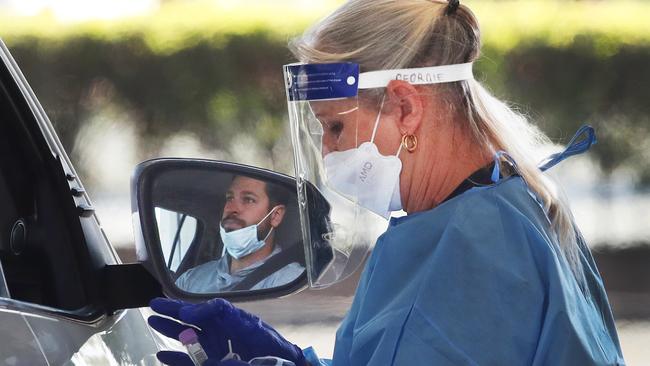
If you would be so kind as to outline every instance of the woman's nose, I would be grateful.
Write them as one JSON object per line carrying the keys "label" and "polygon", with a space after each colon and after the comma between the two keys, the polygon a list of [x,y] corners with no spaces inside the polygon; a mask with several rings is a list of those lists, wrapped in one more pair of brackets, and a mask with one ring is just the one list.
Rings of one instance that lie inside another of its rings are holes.
{"label": "woman's nose", "polygon": [[321,149],[322,157],[334,151],[336,151],[336,147],[333,138],[326,134],[323,137],[321,145]]}
{"label": "woman's nose", "polygon": [[321,150],[322,156],[323,158],[331,152],[332,152],[328,146],[324,144],[323,143]]}

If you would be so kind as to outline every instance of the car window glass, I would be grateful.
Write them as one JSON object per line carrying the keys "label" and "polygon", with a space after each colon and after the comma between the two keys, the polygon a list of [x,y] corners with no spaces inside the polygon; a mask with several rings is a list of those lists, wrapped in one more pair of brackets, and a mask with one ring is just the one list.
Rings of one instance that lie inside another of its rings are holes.
{"label": "car window glass", "polygon": [[[18,216],[13,199],[10,193],[3,175],[0,170],[0,201],[3,202],[3,208],[0,212],[0,227],[2,231],[2,235],[0,235],[0,252],[6,252],[10,251],[10,247],[11,229]],[[0,297],[10,298],[4,270],[2,264],[2,254],[0,254]]]}
{"label": "car window glass", "polygon": [[0,264],[0,297],[9,298],[10,298],[10,295],[8,290],[8,286],[5,279],[4,274],[1,263]]}
{"label": "car window glass", "polygon": [[158,231],[160,239],[161,247],[167,267],[172,271],[176,272],[184,257],[190,247],[196,236],[197,230],[197,219],[186,214],[157,207],[155,209],[156,220],[159,224]]}

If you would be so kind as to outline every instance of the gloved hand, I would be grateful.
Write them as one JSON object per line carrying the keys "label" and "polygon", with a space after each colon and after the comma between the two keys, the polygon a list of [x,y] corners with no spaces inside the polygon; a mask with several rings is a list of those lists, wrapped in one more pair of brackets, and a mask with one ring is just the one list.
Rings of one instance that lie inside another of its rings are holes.
{"label": "gloved hand", "polygon": [[[235,307],[227,301],[219,298],[198,304],[191,304],[186,302],[164,298],[155,298],[150,303],[150,307],[158,313],[198,327],[197,333],[199,341],[209,358],[205,365],[219,365],[213,362],[223,359],[229,351],[228,340],[232,342],[232,351],[240,356],[244,360],[249,360],[256,357],[273,356],[292,361],[298,366],[306,366],[307,362],[300,348],[286,340],[271,327],[255,316]],[[166,336],[178,340],[179,333],[189,327],[173,320],[154,315],[148,318],[149,325],[156,330]],[[163,363],[175,366],[181,366],[192,365],[188,355],[180,352],[162,351],[157,354],[158,359]]]}
{"label": "gloved hand", "polygon": [[[169,365],[180,366],[195,366],[195,365],[188,355],[178,352],[164,351],[160,351],[170,355],[174,353],[177,357],[172,356],[172,363],[167,363],[159,358],[160,361]],[[243,361],[233,359],[229,360],[221,361],[217,359],[207,359],[201,366],[250,366],[250,364]],[[165,358],[165,360],[171,360],[166,358]]]}
{"label": "gloved hand", "polygon": [[249,366],[249,364],[245,362],[238,360],[234,360],[230,359],[232,360],[220,361],[212,363],[210,362],[211,360],[206,361],[202,366]]}

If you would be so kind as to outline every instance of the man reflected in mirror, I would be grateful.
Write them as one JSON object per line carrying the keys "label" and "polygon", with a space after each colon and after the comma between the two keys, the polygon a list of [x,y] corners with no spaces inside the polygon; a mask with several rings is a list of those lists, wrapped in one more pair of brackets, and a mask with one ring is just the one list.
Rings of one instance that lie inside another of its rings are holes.
{"label": "man reflected in mirror", "polygon": [[[220,233],[224,248],[222,258],[204,263],[185,272],[176,281],[176,285],[185,291],[199,293],[209,293],[238,290],[250,290],[277,287],[288,283],[297,278],[305,269],[298,262],[282,263],[274,268],[264,264],[271,258],[277,255],[282,255],[282,244],[276,242],[277,232],[284,219],[290,194],[285,188],[268,182],[244,176],[235,176],[226,193],[220,227]],[[253,281],[248,277],[254,277]]]}

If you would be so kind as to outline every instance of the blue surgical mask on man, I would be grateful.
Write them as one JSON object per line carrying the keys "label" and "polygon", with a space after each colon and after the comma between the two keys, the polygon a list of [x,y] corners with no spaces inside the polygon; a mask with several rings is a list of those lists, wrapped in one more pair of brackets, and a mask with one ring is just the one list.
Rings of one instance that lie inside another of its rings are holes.
{"label": "blue surgical mask on man", "polygon": [[273,226],[262,240],[258,240],[258,226],[268,218],[274,211],[277,206],[271,209],[269,213],[256,224],[227,232],[220,224],[220,233],[225,249],[232,258],[239,259],[257,251],[265,245],[267,239],[273,230]]}

